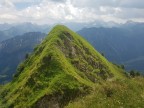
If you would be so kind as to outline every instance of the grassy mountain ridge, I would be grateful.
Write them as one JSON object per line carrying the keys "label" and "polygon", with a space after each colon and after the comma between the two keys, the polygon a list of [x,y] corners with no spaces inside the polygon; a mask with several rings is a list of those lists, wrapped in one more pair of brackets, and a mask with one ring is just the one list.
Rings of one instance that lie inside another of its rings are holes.
{"label": "grassy mountain ridge", "polygon": [[51,108],[62,108],[68,105],[69,102],[72,102],[79,97],[83,97],[95,90],[102,84],[119,80],[121,81],[127,79],[124,74],[124,71],[116,66],[110,63],[88,43],[84,39],[74,32],[70,30],[67,27],[60,25],[55,26],[42,43],[35,48],[33,53],[22,63],[20,65],[17,70],[17,73],[14,78],[12,82],[8,84],[3,87],[2,91],[0,91],[0,106],[6,108],[8,107],[21,108],[22,106],[27,108],[31,107],[38,108],[46,108],[47,106]]}

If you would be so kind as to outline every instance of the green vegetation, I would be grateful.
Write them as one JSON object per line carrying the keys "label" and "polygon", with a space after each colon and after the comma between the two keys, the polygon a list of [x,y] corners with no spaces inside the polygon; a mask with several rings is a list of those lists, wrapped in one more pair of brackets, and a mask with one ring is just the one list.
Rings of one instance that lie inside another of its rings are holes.
{"label": "green vegetation", "polygon": [[[123,69],[109,62],[88,43],[84,39],[74,32],[70,30],[64,26],[59,25],[55,26],[42,43],[35,48],[33,53],[27,57],[27,59],[22,63],[19,66],[12,82],[4,86],[0,92],[0,107],[5,108],[19,108],[24,107],[28,108],[30,107],[39,108],[43,108],[48,106],[51,108],[64,108],[62,107],[78,108],[89,107],[93,108],[97,105],[98,106],[104,106],[106,107],[108,103],[113,107],[118,105],[114,100],[120,101],[125,98],[123,96],[127,97],[127,100],[121,101],[126,105],[124,102],[125,101],[132,105],[128,99],[130,97],[132,101],[136,97],[137,106],[141,107],[143,101],[137,101],[144,98],[142,93],[144,89],[141,85],[143,84],[143,78],[133,79],[129,79],[127,78]],[[131,92],[126,95],[126,91]],[[132,98],[130,95],[135,96]],[[141,80],[140,82],[137,80]]]}
{"label": "green vegetation", "polygon": [[90,94],[83,98],[78,98],[75,102],[69,103],[69,105],[64,108],[143,108],[144,106],[144,78],[138,77],[137,78],[129,80],[130,79],[124,80],[117,80],[115,81],[102,83],[102,84],[97,86]]}
{"label": "green vegetation", "polygon": [[129,73],[131,77],[136,77],[141,75],[140,72],[133,70],[132,69]]}

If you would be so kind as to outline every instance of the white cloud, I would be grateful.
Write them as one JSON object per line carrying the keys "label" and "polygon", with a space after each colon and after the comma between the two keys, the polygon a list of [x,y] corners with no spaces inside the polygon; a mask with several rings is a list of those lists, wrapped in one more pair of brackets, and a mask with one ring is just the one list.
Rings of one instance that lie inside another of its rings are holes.
{"label": "white cloud", "polygon": [[[92,22],[98,20],[108,21],[121,22],[128,21],[126,20],[144,21],[144,14],[143,16],[144,8],[144,1],[140,0],[91,0],[93,1],[87,0],[1,0],[0,3],[0,22],[11,22],[9,23],[16,22],[26,22],[45,23],[54,24],[52,23],[71,22],[86,22],[84,23]],[[32,4],[23,9],[18,9],[15,5],[15,3],[23,3],[26,2],[30,4]]]}
{"label": "white cloud", "polygon": [[9,0],[3,0],[5,1],[1,1],[0,3],[2,7],[9,8],[14,8],[14,6],[13,2],[12,2]]}

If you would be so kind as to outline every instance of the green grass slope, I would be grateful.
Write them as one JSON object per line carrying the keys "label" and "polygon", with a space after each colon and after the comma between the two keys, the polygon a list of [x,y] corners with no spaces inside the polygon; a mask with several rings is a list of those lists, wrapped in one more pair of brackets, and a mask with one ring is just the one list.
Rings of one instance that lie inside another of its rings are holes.
{"label": "green grass slope", "polygon": [[[35,48],[33,53],[22,63],[18,66],[17,72],[12,82],[4,86],[0,92],[0,107],[5,108],[32,108],[30,107],[37,108],[62,108],[66,106],[70,107],[76,104],[74,103],[69,104],[80,98],[85,97],[84,101],[85,100],[89,99],[85,96],[91,95],[91,93],[95,93],[96,89],[98,88],[103,90],[103,86],[104,86],[118,80],[122,81],[127,79],[124,74],[123,70],[114,65],[109,62],[100,54],[87,42],[80,36],[66,27],[61,25],[55,26],[42,43]],[[100,91],[99,95],[103,98],[103,95]],[[119,89],[112,86],[115,90]],[[87,107],[89,103],[85,103]],[[92,95],[95,96],[97,95]],[[92,98],[94,97],[89,97]],[[111,102],[106,102],[109,103]],[[102,104],[105,105],[107,104]]]}
{"label": "green grass slope", "polygon": [[111,82],[107,82],[103,83],[95,88],[90,94],[82,98],[79,98],[74,102],[69,103],[65,108],[144,108],[144,78],[140,77],[136,77],[138,78],[123,80],[116,80]]}

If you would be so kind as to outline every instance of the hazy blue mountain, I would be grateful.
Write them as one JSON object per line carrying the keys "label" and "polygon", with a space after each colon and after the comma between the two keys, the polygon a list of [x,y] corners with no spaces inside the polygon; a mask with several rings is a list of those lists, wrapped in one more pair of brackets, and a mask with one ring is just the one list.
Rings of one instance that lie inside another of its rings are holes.
{"label": "hazy blue mountain", "polygon": [[4,23],[2,24],[0,24],[0,31],[3,31],[9,29],[13,26],[12,24]]}
{"label": "hazy blue mountain", "polygon": [[104,53],[107,58],[111,61],[115,63],[124,64],[128,70],[130,69],[134,69],[142,71],[144,70],[143,64],[144,65],[144,44],[143,39],[144,41],[144,25],[143,23],[139,23],[129,22],[125,24],[120,26],[121,27],[103,28],[104,27],[98,28],[94,28],[96,27],[90,28],[85,28],[77,32],[80,34],[90,42],[96,49],[102,53]]}
{"label": "hazy blue mountain", "polygon": [[108,27],[106,28],[114,27],[118,27],[122,25],[111,21],[110,22],[106,22],[102,21],[98,20],[100,21],[97,21],[89,23],[73,23],[75,22],[69,23],[63,23],[73,30],[76,31],[80,30],[85,27],[87,28],[90,27]]}
{"label": "hazy blue mountain", "polygon": [[38,32],[28,32],[30,33],[26,33],[21,36],[17,36],[13,38],[3,41],[0,44],[0,81],[1,83],[6,80],[8,81],[11,80],[12,76],[15,72],[18,64],[23,60],[24,60],[26,53],[30,53],[37,44],[39,44],[46,35],[46,34]]}
{"label": "hazy blue mountain", "polygon": [[[21,35],[28,32],[37,32],[48,33],[50,29],[51,28],[47,25],[40,25],[29,23],[23,23],[21,24],[1,24],[0,27],[0,42],[5,40],[8,39],[9,39],[18,35]],[[2,29],[2,26],[4,26],[4,29]]]}
{"label": "hazy blue mountain", "polygon": [[6,33],[7,32],[0,31],[0,42],[1,42],[12,37],[12,36]]}

